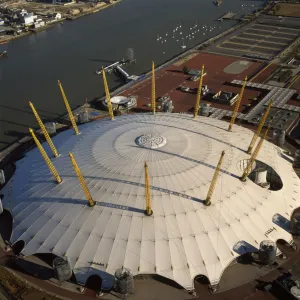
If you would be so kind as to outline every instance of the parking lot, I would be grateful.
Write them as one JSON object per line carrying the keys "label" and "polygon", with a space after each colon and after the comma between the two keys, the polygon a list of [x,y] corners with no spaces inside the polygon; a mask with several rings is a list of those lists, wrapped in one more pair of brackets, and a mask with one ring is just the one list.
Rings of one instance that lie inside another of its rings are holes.
{"label": "parking lot", "polygon": [[225,37],[215,44],[207,48],[207,50],[223,54],[242,56],[250,56],[263,58],[268,60],[271,59],[285,49],[290,44],[300,36],[300,29],[294,22],[298,22],[300,26],[300,20],[298,21],[293,20],[292,24],[287,18],[281,20],[277,17],[271,18],[273,19],[263,17],[257,21],[248,25],[244,26],[230,35]]}
{"label": "parking lot", "polygon": [[[208,74],[203,77],[203,84],[208,86],[212,94],[221,90],[238,94],[242,88],[226,84],[226,82],[230,82],[235,79],[244,80],[245,76],[251,77],[261,66],[261,63],[257,63],[224,56],[219,56],[206,53],[201,53],[189,60],[182,63],[181,65],[175,64],[163,69],[156,73],[156,98],[167,95],[173,100],[174,112],[192,112],[196,100],[197,90],[199,85],[199,81],[192,81],[188,79],[192,76],[187,75],[182,72],[184,65],[190,69],[201,69],[202,64],[205,64],[205,70]],[[137,96],[138,100],[137,111],[152,111],[147,105],[151,103],[151,78],[150,78],[136,85],[121,93],[122,96]],[[247,105],[251,103],[252,99],[258,97],[260,92],[246,89],[244,95],[240,108],[241,113]],[[209,103],[215,108],[222,108],[228,110],[233,110],[235,106],[233,105],[222,104],[215,102],[206,101],[206,97],[202,97],[202,102]],[[191,89],[186,92],[180,90],[180,86],[187,86]],[[161,105],[157,102],[157,106]]]}

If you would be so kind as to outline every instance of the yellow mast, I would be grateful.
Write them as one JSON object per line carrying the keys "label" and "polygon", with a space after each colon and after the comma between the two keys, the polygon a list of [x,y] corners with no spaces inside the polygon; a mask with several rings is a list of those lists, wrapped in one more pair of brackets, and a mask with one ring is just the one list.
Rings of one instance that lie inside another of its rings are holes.
{"label": "yellow mast", "polygon": [[145,213],[147,216],[151,216],[153,213],[153,212],[151,208],[151,201],[150,188],[149,177],[148,170],[148,166],[146,162],[146,160],[144,164],[145,176],[145,192],[146,208]]}
{"label": "yellow mast", "polygon": [[205,202],[203,203],[207,206],[211,205],[211,201],[210,201],[212,197],[216,184],[219,174],[223,160],[225,153],[225,151],[222,151],[219,161],[215,170],[213,178],[211,182],[207,196]]}
{"label": "yellow mast", "polygon": [[77,164],[72,154],[73,153],[69,153],[69,156],[71,160],[73,166],[78,178],[81,185],[82,189],[84,192],[89,204],[89,206],[93,207],[95,204],[95,203],[90,193],[85,181]]}
{"label": "yellow mast", "polygon": [[76,123],[72,112],[67,99],[62,86],[61,82],[58,79],[58,85],[60,89],[63,99],[66,108],[70,119],[71,123],[76,135],[79,135],[79,131]]}
{"label": "yellow mast", "polygon": [[156,98],[155,81],[155,69],[154,62],[152,62],[152,96],[151,94],[152,98],[151,97],[152,103],[151,102],[152,107],[152,111],[154,115],[156,112]]}
{"label": "yellow mast", "polygon": [[114,120],[114,115],[112,106],[110,96],[110,94],[107,81],[105,71],[103,67],[102,68],[103,80],[105,91],[106,96],[106,100],[108,108],[109,113],[111,120]]}
{"label": "yellow mast", "polygon": [[48,156],[46,152],[43,148],[41,144],[35,135],[34,131],[30,128],[29,129],[30,134],[31,132],[32,137],[34,140],[39,150],[47,165],[49,169],[55,178],[55,179],[57,183],[61,183],[62,181],[62,180],[56,169],[51,161]]}
{"label": "yellow mast", "polygon": [[271,100],[264,114],[259,123],[257,130],[254,134],[247,151],[248,154],[251,154],[252,150],[263,127],[270,111],[271,107],[273,103],[273,100]]}
{"label": "yellow mast", "polygon": [[268,126],[265,131],[263,136],[261,138],[255,149],[248,162],[243,174],[241,178],[241,180],[245,182],[249,174],[251,173],[253,164],[255,160],[258,155],[264,140],[266,138],[269,128]]}
{"label": "yellow mast", "polygon": [[59,154],[58,153],[47,131],[36,110],[35,109],[33,104],[29,101],[29,104],[33,112],[40,127],[51,149],[55,157],[58,157]]}
{"label": "yellow mast", "polygon": [[242,101],[244,91],[247,81],[247,77],[245,77],[244,83],[241,89],[241,91],[233,113],[230,124],[229,123],[228,131],[231,131],[232,129],[232,127],[235,122],[235,120],[237,116],[241,101]]}
{"label": "yellow mast", "polygon": [[202,88],[204,73],[204,63],[202,66],[200,79],[199,82],[199,86],[198,88],[196,101],[194,109],[194,120],[197,117],[199,109],[201,97]]}

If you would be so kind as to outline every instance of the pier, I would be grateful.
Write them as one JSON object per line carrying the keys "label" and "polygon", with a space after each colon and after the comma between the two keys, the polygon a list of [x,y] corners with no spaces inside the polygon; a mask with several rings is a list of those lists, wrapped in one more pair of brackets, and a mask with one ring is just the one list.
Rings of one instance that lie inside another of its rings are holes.
{"label": "pier", "polygon": [[[135,60],[133,60],[131,61],[122,59],[121,61],[118,61],[112,64],[105,67],[104,68],[105,72],[108,74],[110,74],[114,72],[119,74],[124,78],[126,82],[132,81],[136,81],[139,77],[140,76],[130,75],[125,71],[125,70],[120,67],[127,64],[132,64],[130,63],[135,62]],[[100,69],[95,72],[99,75],[102,74],[102,69]]]}
{"label": "pier", "polygon": [[223,15],[223,16],[218,19],[218,21],[228,20],[232,20],[233,18],[233,17],[237,14],[233,12],[229,12]]}

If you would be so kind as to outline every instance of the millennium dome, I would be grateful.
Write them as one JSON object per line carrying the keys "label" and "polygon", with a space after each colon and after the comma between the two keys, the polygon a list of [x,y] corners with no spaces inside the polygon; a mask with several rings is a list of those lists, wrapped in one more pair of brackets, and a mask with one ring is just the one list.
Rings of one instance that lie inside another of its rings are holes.
{"label": "millennium dome", "polygon": [[[253,168],[264,167],[271,187],[267,188],[250,177],[244,183],[240,178],[250,157],[247,150],[253,134],[250,130],[235,125],[232,132],[227,131],[228,123],[213,118],[199,117],[195,120],[188,114],[155,114],[131,114],[120,116],[114,120],[102,119],[79,126],[80,135],[75,135],[71,129],[55,135],[53,141],[60,155],[51,159],[63,181],[57,184],[36,147],[16,163],[16,171],[2,191],[3,196],[2,203],[4,208],[10,211],[13,218],[13,227],[10,243],[24,241],[23,255],[28,256],[38,253],[50,253],[68,258],[77,281],[84,284],[90,275],[96,274],[108,282],[117,269],[124,267],[130,269],[133,275],[144,274],[157,274],[172,280],[187,289],[193,289],[195,276],[205,275],[213,285],[218,283],[224,271],[234,259],[246,252],[259,247],[260,243],[267,239],[275,242],[280,238],[290,243],[292,236],[280,222],[284,219],[289,220],[296,208],[300,206],[300,180],[294,172],[291,164],[284,156],[279,148],[265,140]],[[90,207],[79,182],[69,157],[70,151],[74,156],[96,205]],[[209,207],[203,204],[205,200],[222,151],[226,151]],[[148,164],[152,215],[146,215],[144,162]],[[51,149],[44,143],[45,150],[51,158]]]}

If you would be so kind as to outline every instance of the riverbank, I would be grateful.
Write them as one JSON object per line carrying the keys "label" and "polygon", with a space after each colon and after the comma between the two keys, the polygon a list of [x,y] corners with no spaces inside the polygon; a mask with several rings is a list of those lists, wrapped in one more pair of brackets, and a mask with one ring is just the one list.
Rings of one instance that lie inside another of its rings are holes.
{"label": "riverbank", "polygon": [[93,14],[115,5],[122,0],[115,0],[110,3],[105,3],[103,2],[95,4],[77,3],[66,5],[57,5],[43,4],[36,2],[20,2],[13,4],[11,4],[7,7],[17,9],[25,9],[29,12],[33,12],[34,13],[41,18],[45,17],[49,14],[54,10],[58,13],[60,13],[62,17],[43,26],[35,29],[29,29],[29,30],[16,35],[8,35],[0,36],[0,42],[6,42],[21,38],[37,32],[49,29],[58,23],[62,23],[66,20],[73,20],[89,15]]}

